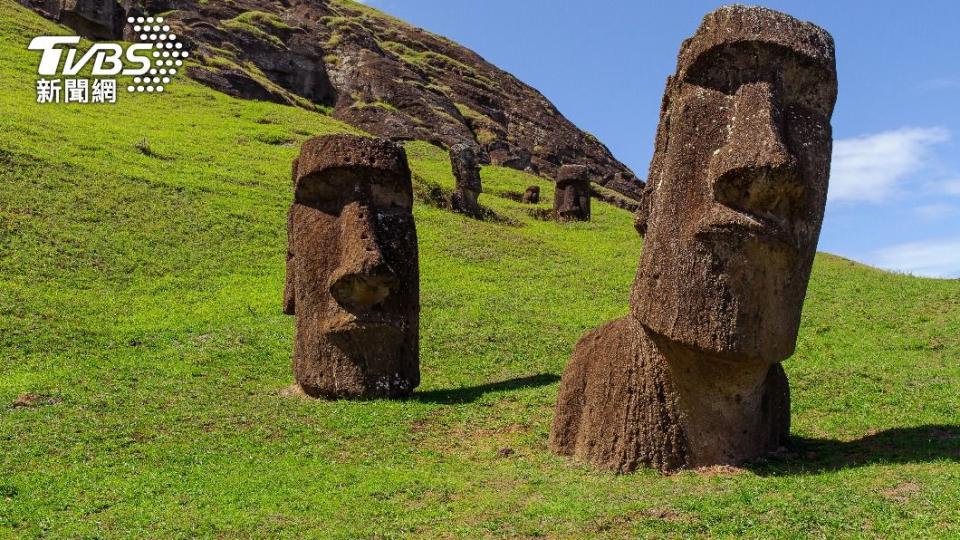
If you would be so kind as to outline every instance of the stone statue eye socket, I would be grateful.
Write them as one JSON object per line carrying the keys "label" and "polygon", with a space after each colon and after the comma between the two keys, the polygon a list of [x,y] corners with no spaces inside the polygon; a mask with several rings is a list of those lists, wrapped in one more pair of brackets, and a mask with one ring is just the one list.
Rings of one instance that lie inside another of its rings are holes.
{"label": "stone statue eye socket", "polygon": [[794,66],[792,71],[786,73],[782,81],[784,105],[816,117],[828,124],[832,112],[832,106],[836,98],[836,83],[826,70],[821,69],[811,66]]}
{"label": "stone statue eye socket", "polygon": [[738,42],[715,47],[701,54],[684,72],[684,82],[730,95],[734,95],[743,84],[764,81],[772,82],[777,78],[781,65],[774,62],[776,50],[765,44],[752,42]]}
{"label": "stone statue eye socket", "polygon": [[388,176],[377,176],[356,173],[353,171],[342,170],[338,171],[328,171],[303,178],[297,183],[295,197],[298,203],[319,209],[331,214],[338,214],[343,207],[357,201],[374,206],[384,211],[396,210],[409,212],[413,204],[413,193],[408,180],[406,186],[401,180]]}
{"label": "stone statue eye socket", "polygon": [[765,79],[754,70],[735,66],[711,66],[698,71],[688,73],[684,80],[689,84],[712,90],[718,91],[731,96],[736,94],[742,85],[755,82],[759,82]]}
{"label": "stone statue eye socket", "polygon": [[370,187],[371,198],[374,205],[385,210],[408,210],[412,208],[413,204],[413,197],[412,188],[405,185],[402,182],[392,178],[385,178],[380,181],[375,181],[371,182]]}
{"label": "stone statue eye socket", "polygon": [[776,88],[777,98],[783,106],[796,106],[829,117],[832,111],[832,104],[835,100],[836,82],[830,71],[809,59],[779,45],[757,42],[741,42],[716,47],[699,56],[685,71],[684,82],[730,95],[735,95],[743,84],[758,82],[768,82]]}
{"label": "stone statue eye socket", "polygon": [[328,210],[336,210],[352,201],[362,197],[357,178],[350,174],[343,174],[336,172],[326,174],[322,173],[308,176],[300,179],[296,184],[295,198],[298,203]]}

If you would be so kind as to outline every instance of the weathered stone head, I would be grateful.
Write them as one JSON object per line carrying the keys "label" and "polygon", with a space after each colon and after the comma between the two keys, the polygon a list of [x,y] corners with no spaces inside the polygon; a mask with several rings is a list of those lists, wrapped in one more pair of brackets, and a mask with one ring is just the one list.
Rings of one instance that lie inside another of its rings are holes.
{"label": "weathered stone head", "polygon": [[480,175],[480,167],[474,148],[467,144],[461,143],[452,146],[449,152],[452,166],[456,180],[456,187],[460,189],[465,189],[480,193],[482,192],[482,187]]}
{"label": "weathered stone head", "polygon": [[529,204],[535,204],[539,203],[540,197],[540,187],[535,185],[527,187],[522,197],[522,202]]}
{"label": "weathered stone head", "polygon": [[453,210],[473,216],[480,216],[483,212],[478,202],[479,195],[482,191],[479,163],[474,148],[466,144],[460,143],[452,146],[449,152],[452,168],[456,182],[456,187],[452,199]]}
{"label": "weathered stone head", "polygon": [[554,204],[554,209],[557,219],[561,221],[577,220],[588,221],[591,215],[590,200],[590,188],[589,171],[586,166],[569,164],[560,167],[556,180]]}
{"label": "weathered stone head", "polygon": [[693,37],[682,44],[676,73],[668,79],[649,176],[649,220],[637,226],[647,234],[632,298],[633,313],[647,328],[672,340],[737,361],[774,362],[787,358],[794,350],[802,304],[824,213],[832,145],[830,120],[837,92],[833,38],[821,28],[769,9],[730,6],[709,13]]}
{"label": "weathered stone head", "polygon": [[676,74],[668,79],[648,184],[641,193],[636,228],[646,239],[631,299],[631,314],[595,329],[579,341],[562,377],[550,442],[554,451],[624,473],[642,464],[663,470],[741,463],[776,450],[788,440],[790,417],[789,384],[780,362],[793,353],[805,293],[824,211],[831,150],[830,120],[837,90],[832,38],[820,28],[767,9],[732,6],[709,13],[694,36],[682,45]]}
{"label": "weathered stone head", "polygon": [[295,197],[288,219],[288,254],[285,311],[298,317],[293,365],[296,381],[308,395],[330,397],[396,397],[408,395],[419,383],[418,348],[419,288],[417,240],[412,211],[413,196],[410,170],[403,149],[390,141],[347,135],[334,135],[311,139],[304,144],[294,165]]}

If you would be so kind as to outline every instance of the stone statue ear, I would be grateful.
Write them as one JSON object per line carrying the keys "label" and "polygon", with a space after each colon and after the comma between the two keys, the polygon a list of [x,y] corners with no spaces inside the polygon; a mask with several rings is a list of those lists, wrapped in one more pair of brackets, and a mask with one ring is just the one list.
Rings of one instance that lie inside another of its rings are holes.
{"label": "stone statue ear", "polygon": [[634,226],[638,233],[641,237],[645,237],[647,226],[647,216],[643,215],[638,211],[634,216]]}
{"label": "stone statue ear", "polygon": [[646,236],[648,222],[650,215],[650,210],[652,207],[652,199],[655,192],[648,182],[641,192],[640,197],[639,206],[634,215],[634,224],[635,228],[642,238]]}
{"label": "stone statue ear", "polygon": [[663,162],[668,152],[671,120],[671,98],[679,89],[679,80],[676,76],[672,75],[667,78],[661,106],[659,121],[655,138],[655,147],[648,174],[647,182],[641,192],[639,207],[634,216],[634,225],[641,237],[645,237],[647,230],[651,211],[654,205],[655,188],[660,176],[663,166]]}

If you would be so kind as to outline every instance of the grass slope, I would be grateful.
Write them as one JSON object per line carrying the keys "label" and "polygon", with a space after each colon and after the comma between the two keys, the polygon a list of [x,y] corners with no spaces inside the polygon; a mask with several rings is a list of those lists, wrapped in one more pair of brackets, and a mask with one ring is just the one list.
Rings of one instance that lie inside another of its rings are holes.
{"label": "grass slope", "polygon": [[[484,202],[503,219],[481,223],[419,203],[415,209],[421,252],[423,386],[406,402],[323,402],[281,397],[277,391],[288,384],[293,320],[280,314],[290,162],[299,143],[309,136],[352,129],[319,114],[277,105],[234,100],[179,78],[164,95],[123,95],[116,106],[41,106],[33,104],[36,55],[25,48],[32,36],[63,31],[9,1],[0,3],[0,537],[438,537],[704,535],[784,537],[893,536],[960,536],[960,283],[887,274],[823,254],[816,261],[796,355],[785,364],[793,387],[793,451],[741,471],[686,472],[668,477],[645,471],[617,478],[548,453],[546,443],[559,374],[580,334],[624,312],[640,246],[627,212],[597,203],[591,223],[562,225],[532,219],[520,204],[500,195],[546,181],[507,169],[486,167]],[[453,185],[444,153],[415,142],[407,148],[416,174],[429,184]],[[14,408],[7,405],[28,391],[44,397],[38,407]],[[136,148],[145,138],[153,156]]]}

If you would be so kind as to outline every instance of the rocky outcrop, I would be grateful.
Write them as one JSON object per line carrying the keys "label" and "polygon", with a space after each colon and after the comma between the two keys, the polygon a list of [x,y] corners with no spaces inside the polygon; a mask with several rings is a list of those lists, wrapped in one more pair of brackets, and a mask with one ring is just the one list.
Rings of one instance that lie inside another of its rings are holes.
{"label": "rocky outcrop", "polygon": [[236,97],[276,101],[330,112],[333,116],[384,138],[427,140],[448,148],[459,142],[477,146],[482,161],[554,177],[562,163],[582,163],[589,167],[592,180],[629,196],[642,185],[628,168],[616,160],[600,141],[571,124],[542,94],[481,58],[477,54],[451,41],[349,0],[237,0],[229,2],[206,2],[198,0],[19,0],[25,4],[92,39],[115,39],[124,37],[123,23],[126,16],[162,12],[199,64],[187,69],[189,77]]}
{"label": "rocky outcrop", "polygon": [[126,8],[116,1],[94,0],[21,0],[21,3],[37,11],[46,17],[56,20],[78,32],[82,36],[92,39],[115,39],[122,36],[125,19]]}

